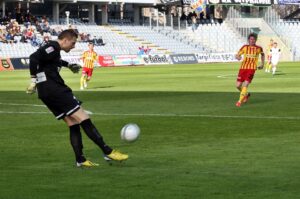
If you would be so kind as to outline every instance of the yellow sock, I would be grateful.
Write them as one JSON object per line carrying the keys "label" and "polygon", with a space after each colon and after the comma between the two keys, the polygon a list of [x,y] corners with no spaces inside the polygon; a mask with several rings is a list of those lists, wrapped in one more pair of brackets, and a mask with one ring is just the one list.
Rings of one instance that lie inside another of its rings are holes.
{"label": "yellow sock", "polygon": [[247,97],[247,87],[243,87],[240,93],[239,103],[240,101],[241,103],[246,95]]}
{"label": "yellow sock", "polygon": [[80,87],[83,87],[85,79],[85,76],[82,76],[80,80]]}
{"label": "yellow sock", "polygon": [[269,62],[267,65],[267,70],[270,71],[272,66],[271,62],[270,64]]}

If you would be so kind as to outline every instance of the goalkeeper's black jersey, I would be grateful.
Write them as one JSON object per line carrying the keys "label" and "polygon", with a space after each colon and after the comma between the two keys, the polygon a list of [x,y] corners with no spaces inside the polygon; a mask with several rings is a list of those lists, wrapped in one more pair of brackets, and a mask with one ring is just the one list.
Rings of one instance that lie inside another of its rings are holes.
{"label": "goalkeeper's black jersey", "polygon": [[31,76],[36,76],[37,80],[37,88],[39,97],[45,97],[51,95],[53,92],[68,91],[72,90],[67,86],[65,85],[64,81],[60,75],[59,72],[62,66],[67,66],[68,62],[61,60],[60,50],[61,50],[58,42],[54,41],[50,41],[50,42],[39,48],[37,51],[30,55],[30,72]]}

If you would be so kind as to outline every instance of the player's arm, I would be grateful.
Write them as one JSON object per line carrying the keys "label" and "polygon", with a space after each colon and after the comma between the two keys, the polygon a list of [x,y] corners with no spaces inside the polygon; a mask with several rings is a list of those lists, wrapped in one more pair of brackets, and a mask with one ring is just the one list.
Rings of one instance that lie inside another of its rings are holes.
{"label": "player's arm", "polygon": [[30,83],[27,88],[25,93],[32,94],[36,92],[36,77],[39,61],[39,56],[40,58],[39,51],[34,52],[36,53],[31,54],[29,58],[30,62],[29,64],[30,76],[31,78]]}
{"label": "player's arm", "polygon": [[94,62],[97,61],[98,57],[97,53],[95,51],[94,58]]}
{"label": "player's arm", "polygon": [[61,60],[61,63],[63,67],[68,67],[69,64],[70,63],[64,60]]}
{"label": "player's arm", "polygon": [[265,55],[262,49],[261,54],[261,65],[257,67],[259,68],[257,69],[263,69],[264,67],[265,57]]}
{"label": "player's arm", "polygon": [[69,68],[73,73],[78,73],[81,67],[82,66],[76,63],[70,63],[64,60],[61,60],[62,64],[62,66]]}
{"label": "player's arm", "polygon": [[68,68],[74,73],[78,73],[81,67],[79,64],[74,63],[70,63],[64,60],[61,60],[61,63],[63,67],[67,67]]}
{"label": "player's arm", "polygon": [[240,61],[241,59],[241,54],[239,53],[235,55],[235,58]]}
{"label": "player's arm", "polygon": [[241,60],[242,59],[241,55],[244,54],[245,48],[245,46],[243,46],[238,52],[235,56],[235,57],[237,60]]}
{"label": "player's arm", "polygon": [[240,51],[235,55],[235,58],[240,61],[242,58]]}
{"label": "player's arm", "polygon": [[37,71],[38,69],[39,59],[40,55],[39,57],[39,52],[37,51],[35,52],[34,53],[30,55],[29,60],[30,61],[29,65],[30,75],[32,78],[36,78]]}
{"label": "player's arm", "polygon": [[61,64],[63,67],[67,67],[68,68],[74,73],[78,73],[81,67],[81,65],[74,63],[70,63],[64,60],[61,60]]}

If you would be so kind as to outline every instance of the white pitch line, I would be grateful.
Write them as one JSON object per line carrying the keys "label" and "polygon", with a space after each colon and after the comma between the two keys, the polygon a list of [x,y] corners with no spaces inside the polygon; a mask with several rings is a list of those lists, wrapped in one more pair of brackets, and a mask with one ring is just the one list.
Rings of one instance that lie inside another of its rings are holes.
{"label": "white pitch line", "polygon": [[223,78],[234,77],[236,75],[231,74],[229,75],[218,75],[217,78]]}
{"label": "white pitch line", "polygon": [[27,106],[42,107],[47,107],[45,105],[31,104],[24,104],[10,103],[4,103],[0,102],[0,105],[4,105],[17,106]]}
{"label": "white pitch line", "polygon": [[214,115],[196,114],[150,114],[146,114],[132,113],[134,114],[126,113],[92,113],[95,115],[117,116],[143,116],[166,117],[197,117],[216,118],[237,118],[256,119],[281,119],[296,120],[300,120],[300,117],[296,117],[274,116],[239,116],[221,115]]}
{"label": "white pitch line", "polygon": [[0,111],[0,114],[50,114],[50,112],[37,112],[23,111],[25,112],[21,111],[17,112],[11,111]]}
{"label": "white pitch line", "polygon": [[[31,104],[23,104],[9,103],[1,103],[0,101],[0,105],[4,105],[17,106],[28,106],[39,107],[43,107],[47,108],[46,107],[45,105]],[[92,112],[88,110],[84,110],[87,114],[91,115],[93,114]],[[22,114],[31,113],[36,113],[34,112],[20,112],[21,114],[24,113]]]}
{"label": "white pitch line", "polygon": [[[154,117],[193,117],[212,118],[236,118],[255,119],[277,119],[296,120],[300,120],[300,117],[279,116],[240,116],[220,115],[214,115],[194,114],[158,114],[152,113],[154,114],[130,113],[92,113],[93,115],[108,116],[135,116]],[[22,112],[4,111],[0,111],[0,114],[50,114],[50,112]]]}

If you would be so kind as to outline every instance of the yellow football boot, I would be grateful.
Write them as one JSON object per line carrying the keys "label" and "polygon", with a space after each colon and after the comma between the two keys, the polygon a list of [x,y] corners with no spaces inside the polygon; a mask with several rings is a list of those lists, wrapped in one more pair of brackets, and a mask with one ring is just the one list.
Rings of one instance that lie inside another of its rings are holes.
{"label": "yellow football boot", "polygon": [[92,161],[87,160],[85,161],[80,163],[76,162],[76,166],[79,167],[94,167],[99,166],[99,164],[91,162]]}
{"label": "yellow football boot", "polygon": [[129,156],[127,155],[129,154],[125,154],[120,152],[116,150],[114,150],[109,154],[104,156],[104,159],[108,161],[112,160],[117,161],[122,161],[127,160]]}

